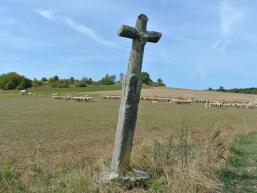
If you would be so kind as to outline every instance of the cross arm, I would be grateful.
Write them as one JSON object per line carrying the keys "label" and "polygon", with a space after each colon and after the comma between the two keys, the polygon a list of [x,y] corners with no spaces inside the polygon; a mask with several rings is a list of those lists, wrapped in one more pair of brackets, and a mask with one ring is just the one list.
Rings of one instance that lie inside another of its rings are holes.
{"label": "cross arm", "polygon": [[119,36],[128,38],[132,39],[136,39],[138,36],[138,31],[133,27],[128,26],[126,25],[122,25],[119,30],[118,33]]}
{"label": "cross arm", "polygon": [[162,34],[158,32],[150,31],[151,32],[147,32],[147,40],[148,42],[157,43],[160,39],[162,35]]}
{"label": "cross arm", "polygon": [[138,32],[138,30],[136,28],[125,25],[122,25],[119,30],[118,33],[119,36],[128,38],[133,39],[135,39],[139,37],[143,37],[147,38],[147,42],[157,43],[160,39],[162,35],[161,33],[152,31],[146,32],[147,33],[142,32]]}

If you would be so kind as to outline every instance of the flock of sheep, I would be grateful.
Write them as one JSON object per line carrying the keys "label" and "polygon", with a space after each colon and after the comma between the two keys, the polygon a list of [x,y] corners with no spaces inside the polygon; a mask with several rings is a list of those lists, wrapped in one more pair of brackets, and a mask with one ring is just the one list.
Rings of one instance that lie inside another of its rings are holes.
{"label": "flock of sheep", "polygon": [[246,103],[242,103],[234,102],[234,103],[213,101],[214,102],[211,102],[205,103],[205,107],[208,108],[213,108],[211,107],[218,108],[238,108],[249,109],[253,109],[257,108],[257,104],[253,102]]}
{"label": "flock of sheep", "polygon": [[[146,101],[154,103],[163,102],[171,103],[176,104],[188,104],[197,103],[204,104],[205,108],[236,108],[249,109],[253,109],[257,108],[257,103],[253,102],[233,102],[215,101],[211,100],[195,99],[186,99],[179,97],[180,98],[168,97],[157,97],[143,96],[140,98],[142,101]],[[55,99],[66,100],[73,100],[79,102],[93,102],[93,98],[91,96],[85,95],[68,95],[54,94],[51,96]],[[122,96],[116,95],[105,95],[101,97],[105,100],[120,100]]]}
{"label": "flock of sheep", "polygon": [[[253,102],[232,102],[218,101],[199,99],[186,99],[179,97],[180,98],[168,97],[157,97],[143,96],[142,95],[141,100],[146,101],[153,102],[151,103],[164,102],[178,104],[188,104],[197,103],[204,104],[205,106],[205,108],[238,108],[253,109],[257,108],[257,103]],[[122,97],[118,96],[103,96],[103,99],[116,100],[120,99]]]}
{"label": "flock of sheep", "polygon": [[[166,102],[178,104],[189,104],[193,103],[193,100],[191,99],[184,99],[172,98],[156,97],[152,97],[148,96],[144,97],[143,96],[139,99],[146,101],[153,102],[153,103],[162,102]],[[101,98],[105,99],[114,100],[118,100],[122,97],[120,96],[115,96],[111,95],[107,96],[106,95]]]}
{"label": "flock of sheep", "polygon": [[141,97],[141,100],[147,101],[155,103],[160,102],[167,102],[177,104],[189,104],[193,103],[193,100],[191,99],[185,99],[177,98],[161,97],[151,97],[147,96],[145,97]]}
{"label": "flock of sheep", "polygon": [[71,100],[78,102],[93,102],[93,98],[91,96],[85,95],[65,95],[57,94],[53,94],[52,97],[53,99],[66,100],[66,101]]}
{"label": "flock of sheep", "polygon": [[113,100],[117,100],[121,99],[121,96],[116,96],[110,95],[108,96],[106,95],[101,97],[104,99],[111,100],[115,99]]}
{"label": "flock of sheep", "polygon": [[[218,101],[199,99],[187,99],[180,97],[176,98],[172,97],[157,97],[145,96],[141,96],[140,100],[144,101],[148,101],[153,103],[164,102],[176,104],[188,104],[197,103],[204,104],[205,108],[236,108],[249,109],[253,109],[257,108],[257,102],[232,102]],[[93,97],[86,95],[80,94],[74,95],[67,95],[56,93],[57,94],[52,94],[52,98],[55,99],[64,100],[66,101],[71,100],[79,102],[93,102]],[[122,96],[116,95],[105,95],[101,97],[106,100],[120,100]],[[27,90],[21,90],[21,94],[24,95],[33,95]]]}

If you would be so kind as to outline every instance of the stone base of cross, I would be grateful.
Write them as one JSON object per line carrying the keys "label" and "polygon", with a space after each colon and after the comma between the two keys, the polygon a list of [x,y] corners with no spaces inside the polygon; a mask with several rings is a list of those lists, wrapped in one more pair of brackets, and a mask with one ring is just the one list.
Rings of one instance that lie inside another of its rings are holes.
{"label": "stone base of cross", "polygon": [[142,85],[141,74],[144,50],[145,44],[148,42],[157,43],[160,39],[162,34],[158,32],[147,31],[147,25],[148,19],[146,15],[140,14],[137,19],[135,27],[131,27],[126,25],[122,25],[118,33],[119,36],[129,38],[133,40],[129,61],[127,73],[123,82],[122,95],[116,132],[112,161],[110,173],[103,174],[104,178],[108,181],[116,179],[123,180],[130,180],[134,181],[146,179],[150,176],[145,172],[131,169],[129,165],[131,151],[132,151],[133,140],[137,118],[138,106],[140,99],[141,89]]}
{"label": "stone base of cross", "polygon": [[96,184],[107,184],[111,182],[118,182],[123,185],[127,186],[131,187],[129,188],[135,187],[139,184],[143,185],[145,181],[149,179],[150,177],[148,173],[140,170],[133,169],[130,171],[126,171],[128,172],[123,173],[123,175],[117,173],[112,171],[109,171],[98,173],[95,179]]}

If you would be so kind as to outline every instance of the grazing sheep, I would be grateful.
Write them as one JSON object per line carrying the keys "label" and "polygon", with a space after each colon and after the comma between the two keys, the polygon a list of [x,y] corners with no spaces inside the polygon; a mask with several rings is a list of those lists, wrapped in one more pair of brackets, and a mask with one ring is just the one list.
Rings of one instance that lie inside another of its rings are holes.
{"label": "grazing sheep", "polygon": [[117,100],[121,99],[121,96],[102,96],[103,99],[108,100],[106,99],[111,100]]}
{"label": "grazing sheep", "polygon": [[[203,99],[189,99],[191,98],[186,99],[182,97],[172,98],[174,97],[159,97],[145,96],[141,96],[139,100],[151,102],[153,103],[164,102],[176,104],[190,104],[195,103],[204,104],[205,108],[239,108],[252,109],[257,108],[257,103],[253,102],[249,103],[246,102],[242,103],[235,102],[215,101]],[[119,96],[110,96],[106,95],[101,97],[104,99],[109,100],[116,100],[122,98]]]}
{"label": "grazing sheep", "polygon": [[88,96],[89,95],[64,95],[56,94],[52,94],[52,98],[55,99],[63,100],[67,101],[72,100],[78,102],[93,102],[93,98]]}
{"label": "grazing sheep", "polygon": [[253,109],[257,107],[257,105],[254,104],[250,102],[251,103],[245,103],[247,102],[241,103],[235,102],[231,103],[225,102],[214,101],[210,101],[205,103],[205,108],[222,108],[222,107],[226,108],[230,108],[247,109]]}

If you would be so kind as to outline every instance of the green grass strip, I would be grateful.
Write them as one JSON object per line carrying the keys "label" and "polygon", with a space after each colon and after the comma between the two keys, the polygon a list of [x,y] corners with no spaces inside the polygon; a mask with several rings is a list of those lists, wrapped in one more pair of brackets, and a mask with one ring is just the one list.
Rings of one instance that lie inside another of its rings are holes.
{"label": "green grass strip", "polygon": [[232,148],[232,157],[228,161],[226,165],[222,170],[220,175],[220,179],[224,182],[224,193],[257,193],[257,133],[252,133],[242,136],[236,140]]}

